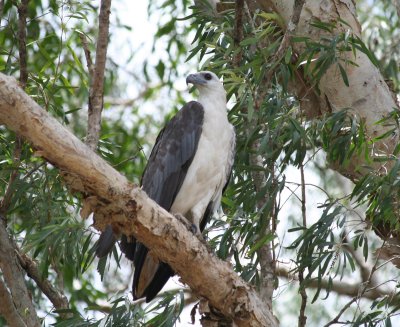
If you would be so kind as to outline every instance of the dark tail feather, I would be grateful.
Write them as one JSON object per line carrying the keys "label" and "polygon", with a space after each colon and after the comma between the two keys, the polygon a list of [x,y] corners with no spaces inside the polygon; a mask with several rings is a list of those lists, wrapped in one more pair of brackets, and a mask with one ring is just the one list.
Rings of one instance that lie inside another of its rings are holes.
{"label": "dark tail feather", "polygon": [[122,235],[121,237],[120,246],[121,251],[125,254],[126,258],[134,262],[136,245],[136,241],[132,236],[133,241],[128,240],[128,238],[126,235]]}
{"label": "dark tail feather", "polygon": [[100,258],[105,256],[110,252],[116,241],[111,225],[107,225],[106,229],[102,232],[96,246],[96,253],[97,257],[101,257]]}
{"label": "dark tail feather", "polygon": [[175,274],[171,267],[168,264],[161,262],[159,267],[156,273],[154,278],[146,289],[144,293],[144,296],[146,296],[146,302],[149,302],[154,299],[167,282],[171,276],[172,277]]}
{"label": "dark tail feather", "polygon": [[146,298],[146,302],[150,302],[154,298],[167,282],[169,278],[173,276],[175,273],[170,267],[170,266],[162,262],[160,263],[154,276],[149,284],[141,294],[136,294],[136,290],[138,289],[140,277],[144,277],[140,274],[144,273],[143,268],[148,252],[148,250],[142,243],[137,243],[134,260],[134,264],[135,268],[133,281],[132,288],[133,298],[136,299],[144,297]]}

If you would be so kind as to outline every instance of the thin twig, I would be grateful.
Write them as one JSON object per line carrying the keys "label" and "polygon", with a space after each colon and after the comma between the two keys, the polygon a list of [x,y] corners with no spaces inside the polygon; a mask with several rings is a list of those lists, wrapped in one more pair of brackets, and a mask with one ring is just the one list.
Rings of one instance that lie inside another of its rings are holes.
{"label": "thin twig", "polygon": [[395,4],[396,9],[398,18],[400,21],[400,0],[395,0],[394,4]]}
{"label": "thin twig", "polygon": [[29,0],[22,0],[20,5],[18,7],[18,12],[19,16],[18,23],[18,37],[19,55],[20,75],[20,79],[19,79],[21,87],[25,89],[28,77],[27,66],[27,61],[26,38],[26,25],[27,9]]}
{"label": "thin twig", "polygon": [[19,173],[19,168],[21,160],[22,147],[23,143],[22,139],[18,136],[16,136],[15,145],[13,152],[13,170],[11,173],[3,198],[0,202],[0,214],[5,216],[11,204],[13,195],[15,192],[14,188],[14,184],[18,177]]}
{"label": "thin twig", "polygon": [[265,78],[265,80],[269,83],[275,71],[275,69],[283,58],[290,44],[292,36],[294,35],[296,29],[299,22],[302,10],[305,0],[295,0],[293,6],[292,16],[288,24],[286,31],[283,36],[282,40],[278,49],[274,56],[273,63],[277,63],[270,70]]}
{"label": "thin twig", "polygon": [[[272,308],[272,298],[276,280],[275,269],[275,256],[273,243],[267,242],[260,247],[257,251],[257,255],[259,260],[260,270],[260,293],[261,297],[268,307]],[[236,1],[235,29],[234,36],[235,46],[240,48],[240,43],[243,38],[243,21],[245,12],[249,22],[255,31],[256,28],[252,18],[247,4],[243,1]],[[276,218],[276,200],[272,210],[268,213],[262,214],[262,218],[265,222],[265,226],[264,230],[260,230],[258,238],[260,239],[269,234],[274,233],[275,229],[274,219]],[[252,145],[253,152],[250,156],[250,160],[251,164],[260,167],[264,166],[262,155],[258,155],[260,146],[260,140],[256,140]],[[257,193],[262,191],[266,184],[266,177],[264,172],[260,171],[252,173],[253,184]],[[259,111],[261,107],[260,105],[264,97],[263,93],[255,91],[253,95],[255,99],[255,110]],[[258,202],[256,207],[260,210],[269,200],[270,194],[265,193],[263,197]],[[234,67],[238,67],[242,58],[242,49],[233,59],[232,63]],[[275,180],[274,171],[274,163],[269,161],[268,166],[271,167],[270,172],[273,180]]]}
{"label": "thin twig", "polygon": [[305,2],[305,0],[295,0],[294,3],[292,16],[288,24],[287,28],[280,45],[275,56],[279,62],[285,54],[286,50],[290,44],[291,39],[296,29],[299,22],[303,6]]}
{"label": "thin twig", "polygon": [[[36,284],[52,303],[57,310],[69,308],[69,303],[66,297],[63,292],[58,290],[46,279],[42,278],[38,269],[37,263],[25,254],[20,252],[15,243],[14,245],[16,254],[22,267],[27,273],[30,278],[35,281]],[[60,314],[61,317],[65,319],[73,317],[71,313],[64,314]]]}
{"label": "thin twig", "polygon": [[306,199],[305,182],[304,169],[304,165],[302,165],[300,166],[301,184],[301,209],[302,215],[303,227],[305,227],[307,226],[306,213]]}
{"label": "thin twig", "polygon": [[[304,283],[303,284],[304,278],[304,269],[299,269],[299,292],[301,296],[301,304],[298,321],[298,327],[302,327],[306,326],[307,316],[305,315],[305,311],[307,303],[307,295]],[[303,227],[306,227],[307,223],[306,218],[306,197],[305,186],[304,167],[303,163],[300,167],[301,181],[301,209],[302,215]]]}
{"label": "thin twig", "polygon": [[4,0],[0,0],[0,27],[1,25],[1,19],[3,15],[4,5]]}
{"label": "thin twig", "polygon": [[242,41],[243,37],[243,26],[244,6],[244,0],[237,0],[235,6],[235,17],[234,38],[234,46],[240,49],[233,59],[233,63],[232,63],[234,67],[238,67],[241,61],[242,57],[242,50],[240,46],[240,42]]}
{"label": "thin twig", "polygon": [[358,295],[354,297],[339,311],[339,312],[336,317],[325,325],[323,326],[326,327],[331,326],[331,325],[339,323],[339,320],[343,313],[355,302],[359,299],[359,297]]}
{"label": "thin twig", "polygon": [[104,77],[107,51],[109,31],[109,18],[110,14],[111,0],[102,0],[101,5],[99,19],[99,28],[97,42],[95,65],[94,64],[93,74],[91,77],[91,82],[89,98],[88,119],[88,125],[86,143],[92,150],[96,149],[100,137],[101,117],[103,107]]}
{"label": "thin twig", "polygon": [[[19,54],[20,76],[19,81],[22,88],[26,87],[28,77],[27,62],[26,37],[26,30],[27,8],[29,0],[22,0],[20,5],[18,7],[18,40]],[[7,188],[4,194],[3,198],[0,203],[0,213],[5,215],[11,204],[13,193],[14,195],[14,184],[18,177],[19,173],[19,168],[21,160],[21,156],[23,144],[23,139],[16,135],[15,147],[13,153],[13,160],[14,168],[10,176],[8,183]],[[2,0],[0,3],[0,19],[3,11],[4,2]]]}
{"label": "thin twig", "polygon": [[[360,295],[360,288],[363,284],[357,281],[353,283],[349,283],[342,280],[337,282],[336,280],[330,281],[327,279],[321,279],[319,282],[316,278],[307,281],[307,288],[315,289],[319,288],[322,289],[329,290],[343,296],[355,297]],[[383,283],[373,287],[369,287],[362,296],[364,298],[372,301],[385,296],[394,297],[397,291],[394,289],[389,290],[382,287]],[[279,277],[287,279],[290,281],[299,281],[299,276],[293,273],[287,268],[278,265],[276,269],[276,273]]]}
{"label": "thin twig", "polygon": [[81,33],[79,34],[84,51],[85,56],[88,70],[89,76],[89,78],[93,78],[93,65],[91,55],[88,44],[87,38],[85,34]]}
{"label": "thin twig", "polygon": [[368,287],[371,282],[373,275],[377,269],[378,265],[379,256],[379,252],[384,248],[385,242],[383,242],[383,243],[379,250],[378,249],[378,254],[376,257],[375,263],[370,272],[370,274],[367,281],[363,284],[363,289],[344,306],[339,312],[334,319],[333,319],[325,325],[324,326],[324,327],[328,327],[334,324],[337,324],[339,320],[342,315],[352,304],[358,300],[368,291]]}

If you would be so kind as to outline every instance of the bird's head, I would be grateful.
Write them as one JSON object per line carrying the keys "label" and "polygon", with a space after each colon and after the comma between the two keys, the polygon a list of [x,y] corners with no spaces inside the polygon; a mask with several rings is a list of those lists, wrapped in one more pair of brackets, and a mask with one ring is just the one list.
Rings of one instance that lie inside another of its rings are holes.
{"label": "bird's head", "polygon": [[207,71],[202,71],[197,73],[188,75],[186,79],[186,84],[192,84],[199,90],[200,94],[211,93],[215,92],[225,95],[225,91],[223,85],[217,76],[213,72]]}

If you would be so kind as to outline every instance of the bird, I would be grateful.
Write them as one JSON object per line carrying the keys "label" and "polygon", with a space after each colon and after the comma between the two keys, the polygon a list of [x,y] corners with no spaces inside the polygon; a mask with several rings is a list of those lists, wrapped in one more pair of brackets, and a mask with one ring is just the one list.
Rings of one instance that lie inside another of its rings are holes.
{"label": "bird", "polygon": [[[235,131],[233,126],[228,120],[226,93],[223,84],[214,72],[206,71],[201,71],[187,76],[186,83],[191,84],[200,92],[197,101],[187,102],[165,126],[158,135],[141,178],[141,186],[148,196],[169,212],[179,217],[183,216],[192,226],[191,230],[196,234],[202,232],[210,218],[220,206],[222,195],[230,180],[235,152]],[[160,261],[149,252],[147,247],[131,236],[121,235],[120,247],[125,256],[135,264],[132,289],[133,299],[145,298],[147,303],[154,299],[174,272],[168,264]],[[101,235],[97,244],[96,253],[98,257],[104,256],[110,251],[116,240],[112,226],[108,225]]]}

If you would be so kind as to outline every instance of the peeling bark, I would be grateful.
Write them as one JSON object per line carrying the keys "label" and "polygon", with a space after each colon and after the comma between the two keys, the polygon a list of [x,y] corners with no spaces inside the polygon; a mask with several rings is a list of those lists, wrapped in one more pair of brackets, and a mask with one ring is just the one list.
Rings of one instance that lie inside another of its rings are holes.
{"label": "peeling bark", "polygon": [[266,309],[256,291],[236,274],[229,263],[220,260],[208,251],[206,246],[199,240],[180,222],[153,201],[138,187],[129,182],[126,178],[115,170],[39,106],[19,88],[14,78],[0,74],[0,121],[8,127],[28,140],[36,150],[36,154],[41,156],[57,167],[66,171],[73,180],[73,188],[90,196],[90,203],[96,215],[96,228],[103,229],[108,223],[113,226],[114,231],[120,231],[127,235],[132,235],[149,248],[152,254],[170,265],[192,289],[195,293],[207,299],[211,305],[220,311],[227,317],[233,319],[237,326],[277,326],[278,322],[270,310]]}

